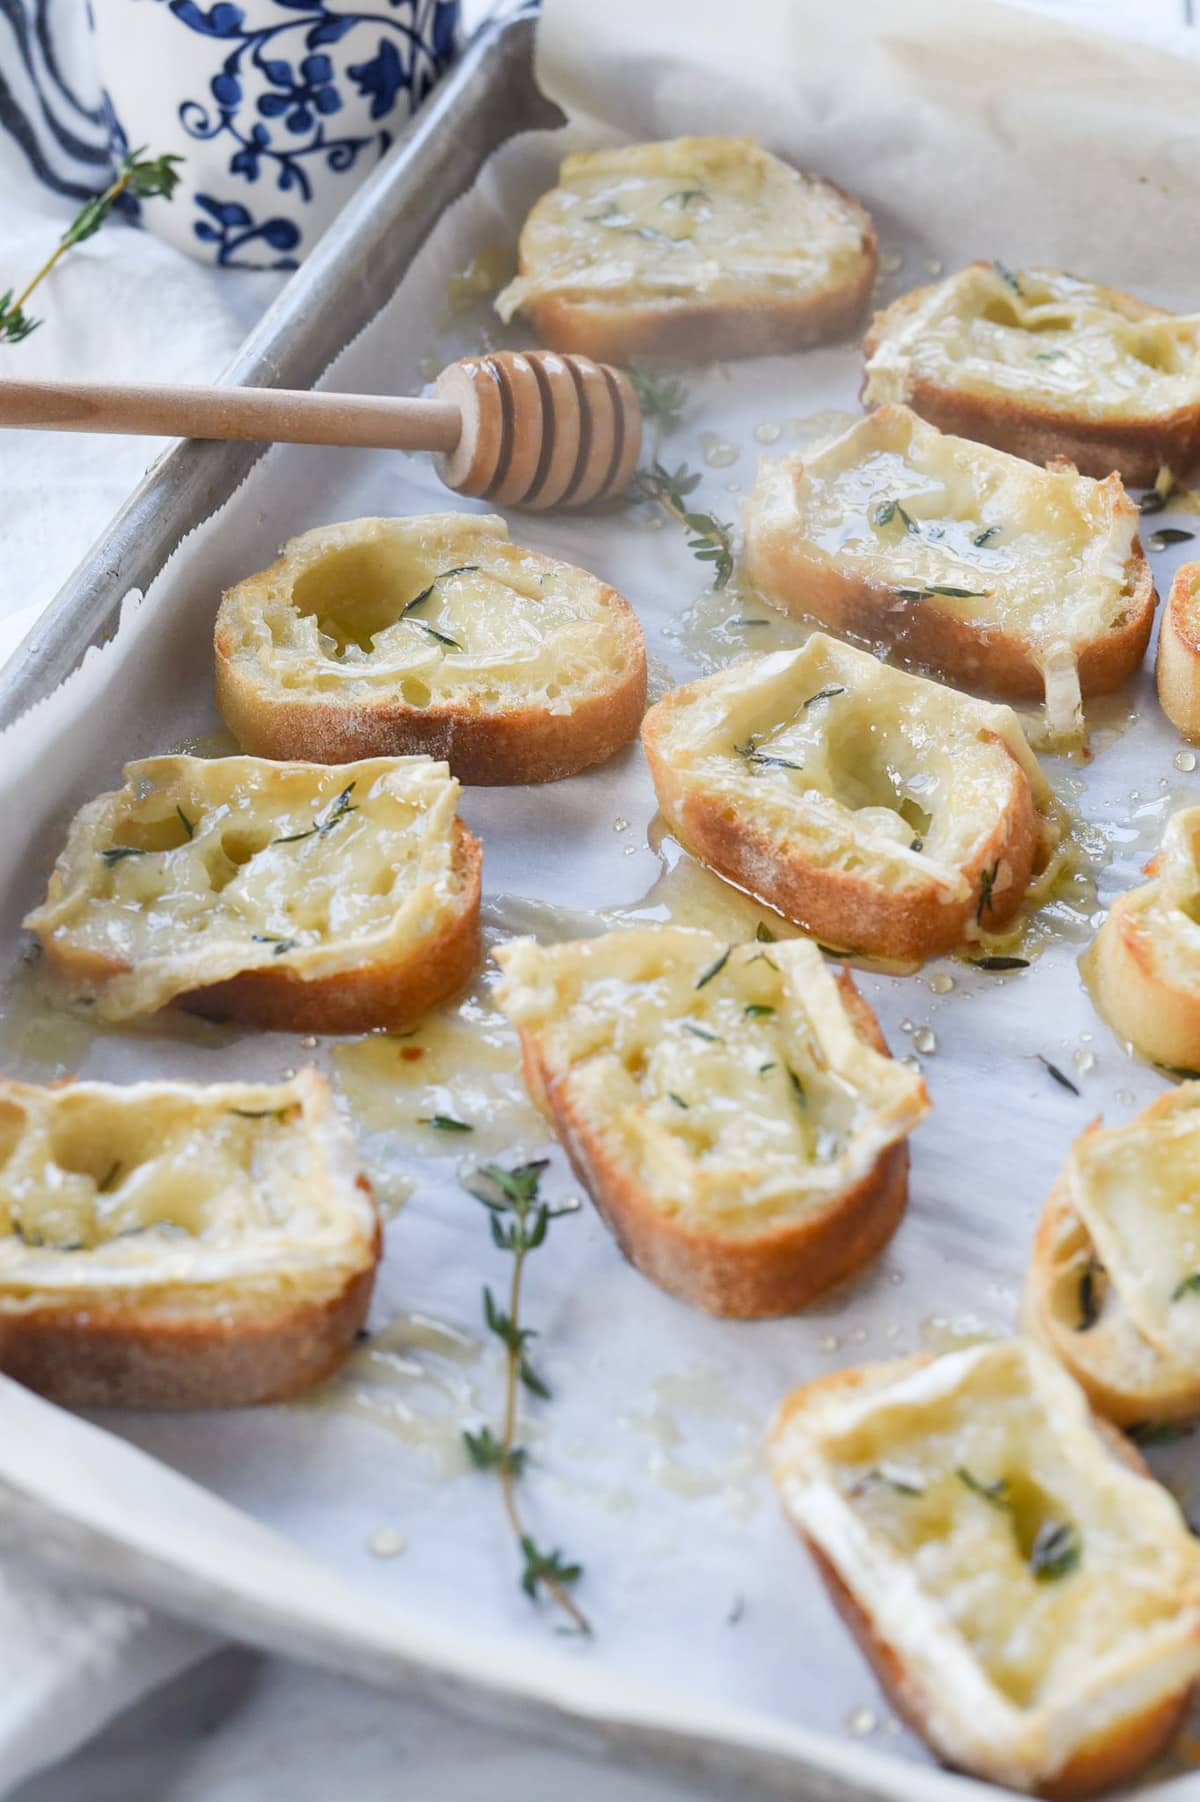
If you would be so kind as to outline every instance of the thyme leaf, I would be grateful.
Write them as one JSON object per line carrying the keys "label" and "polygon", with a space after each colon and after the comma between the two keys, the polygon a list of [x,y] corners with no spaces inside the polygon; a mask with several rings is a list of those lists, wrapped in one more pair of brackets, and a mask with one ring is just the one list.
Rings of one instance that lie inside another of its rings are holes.
{"label": "thyme leaf", "polygon": [[1126,1435],[1138,1445],[1151,1445],[1172,1443],[1190,1436],[1193,1432],[1195,1423],[1190,1421],[1142,1421],[1133,1423],[1125,1429]]}
{"label": "thyme leaf", "polygon": [[993,537],[999,534],[1001,527],[997,525],[992,525],[984,528],[972,538],[973,545],[978,548],[984,548]]}
{"label": "thyme leaf", "polygon": [[424,621],[417,620],[413,622],[431,638],[444,646],[461,651],[465,648],[460,642],[452,636],[441,631]]}
{"label": "thyme leaf", "polygon": [[687,403],[688,391],[682,380],[662,374],[646,366],[634,366],[628,372],[644,419],[657,421],[663,429],[670,429],[679,423]]}
{"label": "thyme leaf", "polygon": [[759,921],[755,927],[755,940],[761,943],[777,943],[777,936],[765,922]]}
{"label": "thyme leaf", "polygon": [[930,584],[920,587],[897,587],[893,591],[897,597],[906,600],[922,600],[935,597],[954,598],[988,598],[990,591],[978,591],[951,585]]}
{"label": "thyme leaf", "polygon": [[729,944],[714,962],[704,969],[694,985],[696,990],[702,989],[709,983],[723,970],[729,959],[733,947]]}
{"label": "thyme leaf", "polygon": [[683,1022],[683,1030],[703,1041],[713,1043],[724,1043],[719,1035],[689,1022]]}
{"label": "thyme leaf", "polygon": [[1096,1279],[1102,1270],[1094,1258],[1089,1258],[1082,1268],[1079,1280],[1078,1293],[1080,1316],[1075,1328],[1077,1332],[1085,1332],[1092,1329],[1099,1318],[1100,1309],[1096,1292]]}
{"label": "thyme leaf", "polygon": [[472,1133],[475,1129],[473,1125],[451,1116],[438,1113],[430,1116],[418,1117],[418,1123],[440,1131],[451,1133]]}
{"label": "thyme leaf", "polygon": [[251,939],[255,942],[274,945],[274,953],[276,957],[283,955],[295,947],[297,943],[295,939],[260,933],[251,933]]}
{"label": "thyme leaf", "polygon": [[984,912],[994,914],[993,890],[999,867],[999,859],[996,859],[990,871],[980,870],[980,893],[975,916],[977,925],[981,925]]}
{"label": "thyme leaf", "polygon": [[971,960],[974,967],[988,971],[1008,971],[1030,967],[1029,960],[1017,956],[1001,955],[995,955]]}
{"label": "thyme leaf", "polygon": [[804,710],[818,702],[826,700],[845,693],[845,686],[831,686],[821,690],[807,698],[802,705]]}
{"label": "thyme leaf", "polygon": [[966,1488],[996,1509],[1010,1513],[1012,1504],[1008,1494],[1008,1482],[1006,1478],[1001,1478],[989,1484],[978,1478],[966,1467],[961,1466],[956,1469],[955,1473],[959,1480]]}
{"label": "thyme leaf", "polygon": [[[423,589],[403,607],[399,617],[403,619],[430,598],[439,583],[459,575],[478,572],[479,566],[473,565],[464,565],[451,568],[441,572]],[[424,622],[414,621],[414,624],[420,625]]]}
{"label": "thyme leaf", "polygon": [[1082,1541],[1077,1529],[1069,1523],[1046,1520],[1037,1528],[1029,1558],[1029,1566],[1037,1581],[1057,1580],[1076,1568],[1082,1555]]}
{"label": "thyme leaf", "polygon": [[123,845],[118,845],[101,850],[100,855],[106,867],[112,867],[127,858],[148,855],[147,851],[142,848]]}
{"label": "thyme leaf", "polygon": [[803,765],[795,761],[760,751],[753,736],[742,744],[733,746],[734,753],[756,767],[779,767],[796,771],[803,770]]}
{"label": "thyme leaf", "polygon": [[350,814],[358,810],[348,799],[356,787],[356,781],[352,781],[338,794],[324,818],[315,819],[311,828],[271,840],[272,844],[288,844],[302,841],[316,835],[324,836]]}
{"label": "thyme leaf", "polygon": [[746,1017],[756,1019],[769,1017],[775,1015],[776,1009],[771,1005],[755,1003],[750,1003],[745,1006],[743,1011]]}
{"label": "thyme leaf", "polygon": [[803,1108],[807,1108],[808,1098],[802,1081],[795,1071],[788,1067],[788,1074],[793,1094],[799,1105]]}
{"label": "thyme leaf", "polygon": [[685,1111],[689,1109],[689,1104],[677,1093],[673,1091],[668,1091],[668,1098],[677,1106]]}
{"label": "thyme leaf", "polygon": [[1178,528],[1158,528],[1147,539],[1148,548],[1158,552],[1172,545],[1193,541],[1195,533]]}
{"label": "thyme leaf", "polygon": [[992,263],[993,268],[999,277],[1020,297],[1023,293],[1018,278],[999,258],[993,258]]}
{"label": "thyme leaf", "polygon": [[661,206],[675,205],[681,210],[685,209],[695,201],[706,201],[710,198],[704,189],[697,187],[678,190],[666,196],[659,202]]}
{"label": "thyme leaf", "polygon": [[1172,1293],[1172,1301],[1180,1300],[1189,1294],[1200,1293],[1200,1271],[1193,1271],[1179,1283]]}
{"label": "thyme leaf", "polygon": [[177,804],[175,809],[176,813],[189,841],[194,838],[194,824],[181,806]]}
{"label": "thyme leaf", "polygon": [[1038,1053],[1036,1057],[1057,1084],[1078,1098],[1082,1093],[1077,1085],[1054,1064],[1042,1054]]}

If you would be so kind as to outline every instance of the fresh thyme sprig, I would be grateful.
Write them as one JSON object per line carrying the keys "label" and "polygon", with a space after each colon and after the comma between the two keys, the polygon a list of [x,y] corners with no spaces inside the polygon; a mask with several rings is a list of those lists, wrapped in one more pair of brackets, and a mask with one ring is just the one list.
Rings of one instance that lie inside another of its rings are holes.
{"label": "fresh thyme sprig", "polygon": [[655,503],[689,530],[688,546],[697,560],[713,564],[713,587],[723,589],[732,578],[734,567],[731,526],[718,520],[712,513],[693,510],[689,505],[689,499],[701,482],[700,473],[691,471],[685,462],[672,472],[656,459],[646,468],[638,471],[630,487],[634,498]]}
{"label": "fresh thyme sprig", "polygon": [[569,1588],[582,1574],[582,1565],[568,1561],[558,1549],[543,1551],[528,1532],[517,1502],[516,1483],[528,1463],[528,1451],[517,1443],[519,1387],[547,1400],[552,1392],[529,1360],[529,1345],[537,1333],[521,1322],[521,1293],[526,1258],[544,1244],[551,1221],[577,1211],[577,1204],[553,1207],[539,1198],[539,1185],[548,1160],[541,1159],[507,1169],[495,1163],[486,1164],[465,1187],[488,1211],[492,1239],[497,1248],[512,1255],[507,1311],[499,1305],[487,1285],[482,1292],[486,1327],[505,1347],[506,1369],[504,1411],[499,1435],[486,1426],[476,1432],[464,1431],[463,1438],[471,1462],[478,1470],[495,1470],[499,1479],[505,1512],[522,1555],[521,1589],[534,1601],[543,1591],[569,1619],[575,1631],[590,1636],[591,1623],[569,1594]]}
{"label": "fresh thyme sprig", "polygon": [[43,321],[28,316],[23,309],[30,296],[68,249],[86,240],[97,232],[121,197],[127,194],[140,199],[160,197],[170,200],[179,179],[175,166],[184,160],[178,155],[168,155],[146,160],[144,146],[126,154],[113,181],[106,190],[88,201],[68,227],[55,249],[16,298],[11,287],[0,298],[0,342],[17,343],[30,335]]}
{"label": "fresh thyme sprig", "polygon": [[345,818],[359,809],[349,800],[357,781],[353,781],[342,790],[331,804],[324,817],[314,819],[312,827],[299,832],[275,838],[271,841],[272,845],[300,842],[314,836],[325,836]]}

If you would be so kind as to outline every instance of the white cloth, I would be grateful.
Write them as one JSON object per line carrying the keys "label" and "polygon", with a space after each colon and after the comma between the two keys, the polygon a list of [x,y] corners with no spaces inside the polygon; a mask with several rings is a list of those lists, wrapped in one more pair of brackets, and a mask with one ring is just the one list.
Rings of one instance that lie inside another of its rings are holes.
{"label": "white cloth", "polygon": [[[427,1802],[455,1802],[478,1789],[483,1766],[492,1802],[538,1802],[570,1792],[582,1802],[679,1802],[722,1793],[684,1782],[610,1770],[493,1727],[449,1721],[434,1708],[249,1654],[226,1652],[183,1679],[178,1673],[212,1646],[206,1636],[151,1617],[140,1607],[82,1597],[25,1569],[0,1564],[0,1797],[20,1786],[20,1802],[125,1802],[132,1796],[198,1802],[319,1802],[350,1793],[360,1802],[384,1802],[402,1792]],[[70,254],[29,306],[46,324],[22,345],[0,347],[0,374],[187,381],[214,380],[284,279],[271,273],[211,272],[118,222]],[[0,593],[0,662],[7,658],[162,446],[145,440],[0,433],[0,481],[5,496]],[[40,187],[12,140],[0,137],[0,288],[24,285],[72,216],[73,204]],[[1176,49],[1196,47],[1189,0],[1015,0],[1018,4]],[[37,1767],[63,1758],[138,1696],[174,1677],[170,1690],[149,1700],[59,1770],[22,1784]]]}

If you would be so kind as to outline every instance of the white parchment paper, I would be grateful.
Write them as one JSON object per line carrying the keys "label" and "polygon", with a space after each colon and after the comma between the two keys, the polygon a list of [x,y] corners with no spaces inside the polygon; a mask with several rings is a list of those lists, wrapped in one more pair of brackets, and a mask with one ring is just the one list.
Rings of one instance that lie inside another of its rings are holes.
{"label": "white parchment paper", "polygon": [[[587,1566],[579,1594],[598,1631],[590,1646],[562,1640],[522,1596],[494,1482],[463,1469],[452,1448],[459,1426],[497,1416],[500,1367],[479,1333],[479,1289],[506,1274],[452,1158],[415,1127],[411,1094],[361,1106],[358,1123],[371,1169],[416,1186],[388,1231],[372,1326],[415,1311],[450,1326],[466,1343],[412,1327],[389,1375],[359,1358],[329,1403],[210,1416],[105,1416],[100,1425],[290,1538],[367,1599],[375,1638],[390,1611],[409,1647],[480,1670],[479,1635],[529,1688],[621,1714],[633,1693],[676,1692],[698,1719],[750,1718],[804,1763],[816,1755],[797,1729],[886,1755],[871,1780],[890,1793],[914,1792],[896,1761],[925,1758],[894,1722],[778,1515],[761,1466],[762,1426],[789,1386],[851,1361],[896,1355],[949,1330],[1010,1329],[1033,1223],[1071,1137],[1098,1113],[1120,1120],[1162,1089],[1164,1077],[1129,1059],[1093,1011],[1074,964],[1087,915],[1135,878],[1170,809],[1200,796],[1200,782],[1142,673],[1120,703],[1097,709],[1097,757],[1085,767],[1046,762],[1085,824],[1099,889],[1063,916],[1031,971],[998,977],[946,961],[910,978],[861,977],[895,1052],[920,1056],[936,1108],[914,1139],[910,1213],[891,1248],[857,1281],[794,1320],[745,1326],[710,1320],[667,1298],[625,1266],[590,1208],[560,1225],[530,1268],[527,1308],[555,1400],[531,1410],[527,1505],[533,1531]],[[1194,67],[980,5],[763,0],[732,15],[714,3],[550,0],[543,27],[542,77],[578,117],[567,132],[520,138],[495,157],[475,191],[447,215],[391,304],[330,370],[326,386],[369,392],[415,392],[430,367],[485,341],[520,343],[456,277],[507,244],[566,149],[609,133],[744,130],[861,194],[881,227],[884,299],[973,254],[1058,262],[1177,306],[1200,298]],[[48,1007],[37,971],[20,962],[19,916],[40,896],[70,813],[136,758],[212,734],[211,630],[220,589],[268,562],[286,537],[327,520],[458,506],[419,457],[280,446],[172,559],[143,603],[132,597],[116,637],[0,742],[0,807],[8,840],[0,912],[7,963],[0,1063],[17,1076],[270,1078],[309,1059],[344,1074],[345,1051],[283,1035],[238,1035],[165,1019],[146,1032],[103,1031]],[[690,906],[671,842],[658,843],[653,791],[634,748],[600,770],[549,788],[468,791],[461,811],[484,843],[489,930],[553,933]],[[512,518],[513,537],[595,570],[628,596],[642,618],[660,686],[801,636],[745,595],[709,595],[679,532],[636,509],[589,518]],[[687,410],[661,453],[703,471],[702,502],[733,521],[760,457],[801,447],[856,405],[860,359],[849,346],[687,372]],[[78,1513],[103,1441],[43,1404],[0,1384],[0,1477]],[[109,1516],[189,1564],[188,1512],[175,1489],[114,1449],[102,1455]],[[466,1069],[447,1083],[443,1110],[479,1121],[473,1150],[537,1150],[533,1117]],[[329,1598],[301,1559],[280,1562],[275,1601],[318,1616]],[[261,1585],[275,1568],[224,1514],[228,1584]],[[1161,1465],[1186,1499],[1192,1457],[1186,1444]],[[404,1540],[398,1557],[371,1552],[381,1527]],[[1187,546],[1154,557],[1161,589]],[[1078,1098],[1053,1081],[1038,1058],[1048,1058],[1079,1086]],[[574,1192],[557,1152],[547,1192]],[[197,1582],[215,1582],[210,1537],[205,1550]]]}

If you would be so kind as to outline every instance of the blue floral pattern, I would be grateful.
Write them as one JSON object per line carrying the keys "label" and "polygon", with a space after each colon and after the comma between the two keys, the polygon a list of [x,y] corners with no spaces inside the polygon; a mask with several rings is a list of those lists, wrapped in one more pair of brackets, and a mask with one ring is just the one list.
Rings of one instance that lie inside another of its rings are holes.
{"label": "blue floral pattern", "polygon": [[[303,230],[290,217],[270,216],[270,203],[256,209],[235,194],[238,185],[263,184],[305,206],[313,196],[312,172],[319,164],[338,173],[385,154],[394,136],[384,124],[402,96],[410,96],[414,111],[453,56],[460,0],[387,0],[379,10],[339,11],[325,0],[274,0],[279,17],[268,24],[248,25],[243,7],[227,0],[205,7],[196,0],[159,0],[187,29],[229,47],[209,85],[209,99],[185,99],[178,112],[183,131],[196,140],[227,142],[230,152],[227,168],[234,194],[196,194],[195,238],[214,247],[216,261],[227,266],[264,266],[263,251],[277,253],[270,267],[294,268]],[[361,59],[338,66],[327,51],[353,34],[363,43]],[[357,100],[358,130],[342,124],[339,118],[349,97]],[[364,100],[369,102],[367,129],[361,124]]]}

